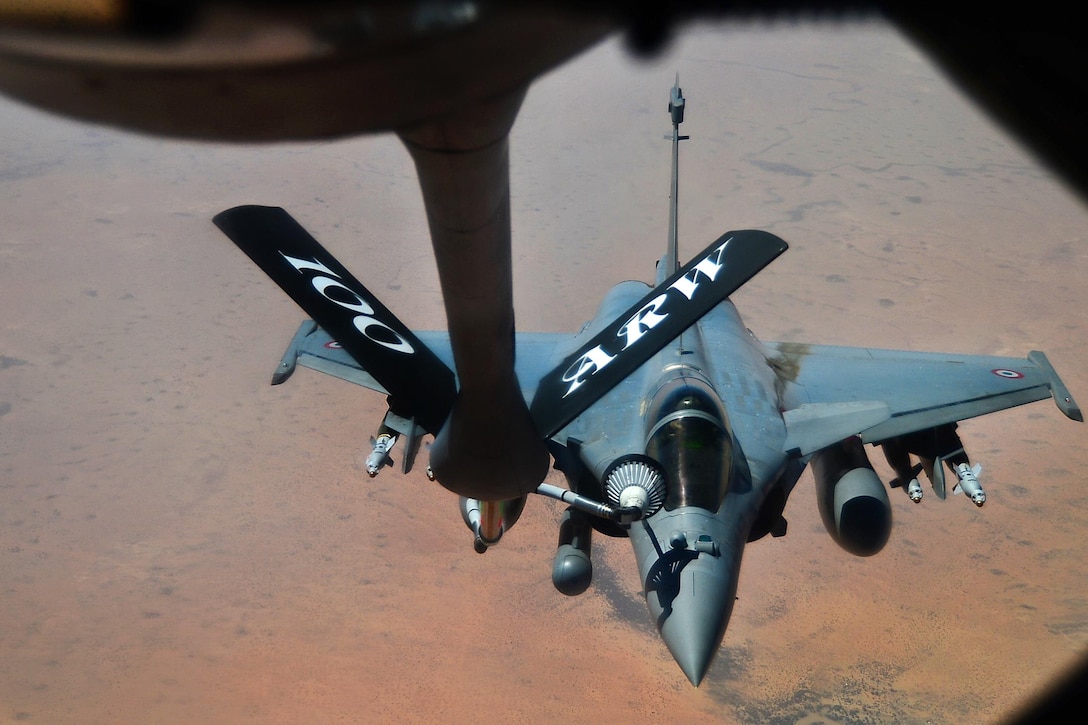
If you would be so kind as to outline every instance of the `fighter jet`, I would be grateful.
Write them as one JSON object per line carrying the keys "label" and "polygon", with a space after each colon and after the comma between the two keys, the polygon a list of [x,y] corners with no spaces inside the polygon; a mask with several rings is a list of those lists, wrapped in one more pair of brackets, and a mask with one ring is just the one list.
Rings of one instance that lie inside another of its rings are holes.
{"label": "fighter jet", "polygon": [[[761,342],[743,323],[729,296],[788,249],[774,234],[755,230],[728,231],[680,267],[677,228],[680,130],[686,103],[677,79],[669,95],[672,151],[669,227],[665,253],[657,264],[654,283],[623,281],[606,293],[595,317],[575,334],[515,333],[516,381],[535,428],[568,488],[540,482],[534,493],[566,503],[552,575],[555,587],[565,595],[582,594],[592,582],[591,533],[630,538],[650,614],[671,654],[694,686],[701,682],[722,641],[732,611],[745,544],[770,534],[785,535],[784,506],[806,467],[811,467],[821,516],[832,538],[858,557],[876,555],[890,538],[891,510],[887,490],[869,462],[865,447],[1052,396],[1067,418],[1084,421],[1079,408],[1042,351],[1015,358],[822,346],[792,342]],[[369,458],[381,469],[397,436],[404,437],[403,470],[409,470],[424,435],[442,436],[466,382],[456,367],[449,333],[411,331],[280,207],[241,206],[216,215],[214,222],[312,317],[301,324],[272,378],[275,385],[287,380],[299,364],[388,395],[389,408]],[[438,479],[460,496],[460,509],[479,553],[498,542],[522,514],[528,495],[493,500],[459,479],[452,483]],[[467,431],[487,439],[488,430]]]}

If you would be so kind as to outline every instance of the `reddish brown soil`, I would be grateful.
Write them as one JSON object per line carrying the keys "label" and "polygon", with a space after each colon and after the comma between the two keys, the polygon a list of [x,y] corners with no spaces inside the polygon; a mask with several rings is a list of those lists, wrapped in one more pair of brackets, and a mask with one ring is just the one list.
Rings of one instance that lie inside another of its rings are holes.
{"label": "reddish brown soil", "polygon": [[[1087,649],[1086,432],[1045,402],[961,425],[968,451],[983,464],[989,502],[979,511],[962,497],[914,505],[894,491],[896,527],[886,551],[855,560],[835,546],[819,523],[809,477],[803,478],[787,509],[789,536],[749,546],[737,604],[721,653],[700,690],[690,686],[649,625],[626,541],[597,542],[597,586],[582,598],[566,599],[548,581],[559,507],[533,500],[515,531],[485,557],[474,554],[452,497],[417,473],[365,478],[359,453],[384,411],[381,397],[305,370],[276,389],[266,383],[302,314],[209,223],[213,213],[239,203],[284,205],[413,328],[442,328],[444,319],[418,191],[408,157],[392,137],[260,148],[172,143],[62,121],[3,101],[0,114],[0,720],[40,723],[539,722],[719,721],[745,723],[990,723],[1006,714]],[[729,228],[764,227],[788,240],[792,249],[734,298],[752,329],[764,339],[1012,355],[1043,348],[1081,402],[1087,402],[1088,253],[1086,209],[950,87],[933,67],[885,27],[708,27],[687,33],[653,64],[636,62],[612,41],[537,82],[513,132],[513,189],[518,324],[522,330],[577,330],[611,283],[648,277],[664,245],[668,172],[666,93],[677,70],[689,101],[681,170],[681,246],[690,254]]]}

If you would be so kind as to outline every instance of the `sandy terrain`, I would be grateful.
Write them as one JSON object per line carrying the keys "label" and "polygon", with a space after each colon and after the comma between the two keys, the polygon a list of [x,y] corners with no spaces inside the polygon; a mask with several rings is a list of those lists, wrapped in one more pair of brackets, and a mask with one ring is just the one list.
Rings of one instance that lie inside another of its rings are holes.
{"label": "sandy terrain", "polygon": [[[366,479],[359,454],[384,412],[382,397],[306,370],[276,389],[267,382],[302,313],[209,222],[216,212],[242,202],[283,205],[413,328],[442,328],[444,317],[418,189],[408,156],[391,136],[254,149],[169,142],[71,123],[0,100],[0,721],[43,723],[540,722],[720,721],[734,723],[982,723],[1000,719],[1088,648],[1088,432],[1045,402],[961,425],[968,451],[983,464],[989,502],[979,511],[962,497],[914,505],[894,491],[896,527],[884,553],[857,560],[836,547],[821,526],[807,475],[788,504],[789,536],[749,546],[730,631],[702,688],[692,689],[650,626],[627,542],[597,540],[595,588],[573,600],[556,593],[549,578],[560,506],[535,500],[501,547],[477,557],[450,495],[417,473]],[[611,283],[648,277],[664,245],[668,194],[667,91],[677,70],[689,102],[681,169],[681,248],[690,255],[727,229],[759,227],[783,236],[792,248],[734,297],[751,328],[763,339],[1010,355],[1043,348],[1082,404],[1088,403],[1088,211],[1020,148],[950,88],[933,66],[884,26],[710,27],[688,32],[654,63],[635,61],[611,41],[539,81],[530,92],[512,138],[517,311],[520,330],[577,330]]]}

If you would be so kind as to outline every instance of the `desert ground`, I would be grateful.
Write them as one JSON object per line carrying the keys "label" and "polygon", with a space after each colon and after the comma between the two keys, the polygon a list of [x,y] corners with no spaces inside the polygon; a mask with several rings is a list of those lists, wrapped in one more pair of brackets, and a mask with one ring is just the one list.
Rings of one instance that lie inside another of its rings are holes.
{"label": "desert ground", "polygon": [[[981,510],[961,496],[915,504],[893,490],[895,528],[884,552],[861,560],[839,549],[821,525],[808,473],[787,503],[788,536],[749,545],[731,624],[704,685],[691,687],[650,624],[628,542],[595,540],[596,584],[582,597],[565,598],[549,582],[560,504],[536,498],[498,548],[477,556],[452,496],[417,472],[365,477],[365,445],[384,414],[383,397],[304,369],[282,387],[267,382],[303,313],[210,224],[217,211],[245,202],[284,206],[412,328],[442,329],[444,314],[417,184],[408,154],[390,134],[330,142],[242,147],[163,140],[72,122],[0,99],[0,721],[39,723],[535,722],[984,723],[1000,721],[1088,650],[1088,432],[1046,401],[960,424],[990,499]],[[689,103],[680,168],[680,246],[690,256],[728,229],[763,228],[789,241],[791,249],[733,296],[750,327],[761,339],[1016,356],[1044,349],[1080,403],[1088,402],[1088,208],[953,87],[932,64],[893,30],[879,23],[703,25],[686,30],[653,60],[634,58],[614,38],[535,82],[511,136],[517,322],[521,330],[577,331],[612,283],[649,279],[665,244],[669,171],[667,94],[677,71]]]}

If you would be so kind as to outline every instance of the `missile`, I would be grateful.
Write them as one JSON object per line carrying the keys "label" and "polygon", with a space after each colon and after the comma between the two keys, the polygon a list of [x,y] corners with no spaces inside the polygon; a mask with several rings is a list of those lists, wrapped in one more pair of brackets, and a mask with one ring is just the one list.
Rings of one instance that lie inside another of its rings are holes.
{"label": "missile", "polygon": [[367,473],[371,478],[375,477],[382,468],[387,465],[392,465],[393,462],[389,454],[397,440],[397,436],[387,433],[380,433],[376,439],[371,437],[372,451],[368,456],[365,465]]}
{"label": "missile", "polygon": [[986,500],[986,495],[978,480],[978,476],[981,472],[981,465],[976,464],[972,467],[965,463],[962,463],[956,466],[956,473],[959,478],[959,482],[955,488],[954,493],[962,492],[966,494],[975,505],[979,507],[983,506]]}

